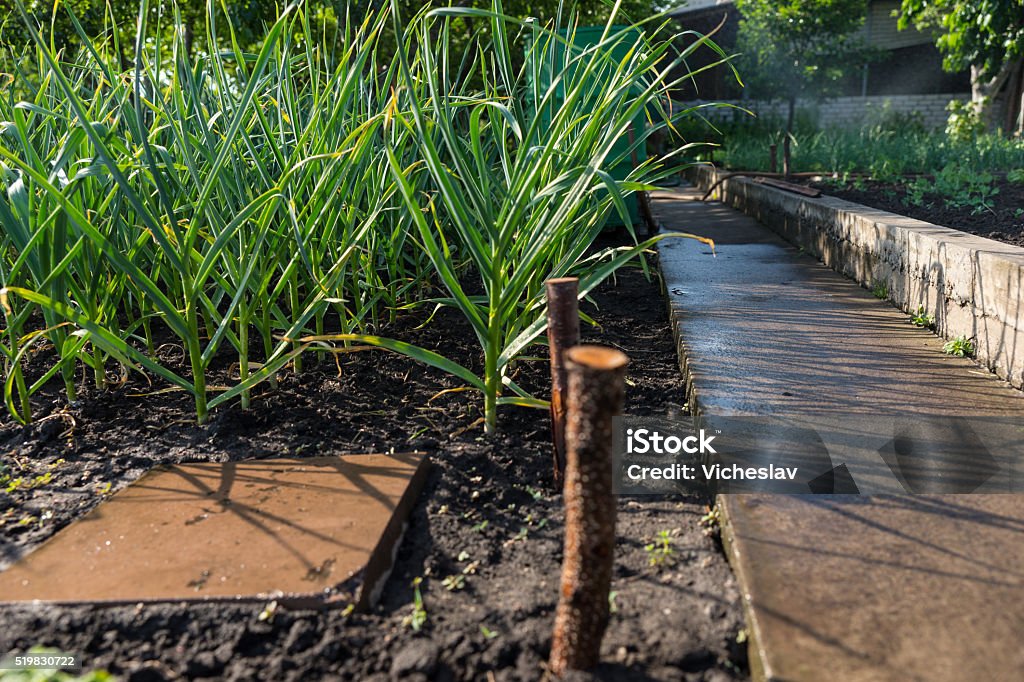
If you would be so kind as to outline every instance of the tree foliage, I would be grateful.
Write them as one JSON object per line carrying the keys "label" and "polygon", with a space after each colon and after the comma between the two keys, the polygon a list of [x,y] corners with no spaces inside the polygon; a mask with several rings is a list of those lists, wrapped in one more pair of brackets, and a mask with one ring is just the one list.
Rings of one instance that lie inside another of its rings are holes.
{"label": "tree foliage", "polygon": [[936,43],[944,57],[944,69],[955,72],[974,67],[982,78],[994,78],[1008,65],[1024,56],[1024,0],[974,0],[967,2],[960,0],[902,0],[899,22],[900,29],[913,26],[921,30],[940,30]]}
{"label": "tree foliage", "polygon": [[781,97],[791,102],[800,97],[828,95],[849,70],[862,64],[867,50],[855,32],[863,25],[868,3],[864,0],[736,0],[736,5],[742,16],[737,43],[741,52],[741,71],[754,97],[772,99]]}
{"label": "tree foliage", "polygon": [[[115,26],[128,45],[132,45],[139,5],[137,0],[23,0],[27,10],[42,33],[53,40],[58,49],[79,42],[70,15],[74,15],[88,36],[108,35]],[[259,43],[268,25],[273,22],[284,3],[278,0],[213,0],[219,11],[227,11],[240,46],[252,48]],[[556,19],[561,9],[563,16],[568,16],[571,9],[578,12],[582,24],[605,22],[615,2],[610,0],[508,0],[504,10],[511,16],[532,16],[544,20]],[[306,7],[319,21],[322,30],[330,30],[349,20],[358,22],[390,4],[393,0],[305,0]],[[15,10],[15,0],[0,0],[0,44],[15,50],[28,42],[24,27]],[[184,27],[194,29],[196,45],[204,43],[203,28],[207,11],[207,0],[178,0],[177,5]],[[397,0],[396,4],[403,16],[410,17],[426,7],[451,6],[487,9],[491,0]],[[622,0],[618,16],[640,19],[663,7],[677,4],[682,0]],[[169,27],[173,20],[174,3],[169,0],[163,4],[164,27]],[[161,10],[153,6],[153,17]]]}

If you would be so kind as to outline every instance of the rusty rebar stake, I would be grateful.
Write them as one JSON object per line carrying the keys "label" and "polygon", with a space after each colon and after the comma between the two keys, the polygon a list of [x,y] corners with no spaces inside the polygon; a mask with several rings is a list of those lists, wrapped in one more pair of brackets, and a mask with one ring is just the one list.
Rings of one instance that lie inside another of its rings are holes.
{"label": "rusty rebar stake", "polygon": [[553,448],[554,477],[556,484],[561,484],[565,467],[566,448],[565,441],[565,396],[567,388],[567,381],[564,359],[564,352],[580,343],[580,334],[577,278],[554,278],[546,281],[548,334],[552,389],[550,410]]}
{"label": "rusty rebar stake", "polygon": [[601,642],[609,619],[609,594],[614,558],[616,502],[613,493],[612,435],[613,417],[621,413],[624,395],[625,370],[629,360],[623,352],[604,347],[583,345],[566,352],[566,366],[568,374],[567,427],[567,465],[564,491],[566,524],[562,573],[549,667],[551,673],[560,676],[569,670],[588,670],[599,663]]}

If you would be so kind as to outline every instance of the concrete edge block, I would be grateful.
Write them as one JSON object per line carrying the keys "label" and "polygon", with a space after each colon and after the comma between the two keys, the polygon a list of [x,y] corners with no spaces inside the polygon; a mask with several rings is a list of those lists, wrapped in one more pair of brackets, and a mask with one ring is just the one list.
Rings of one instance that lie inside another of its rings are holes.
{"label": "concrete edge block", "polygon": [[906,312],[916,312],[920,307],[936,318],[936,331],[945,338],[964,336],[974,339],[977,360],[1018,389],[1024,387],[1024,255],[1022,248],[832,197],[810,198],[763,185],[743,177],[723,177],[727,174],[705,165],[692,167],[689,178],[700,188],[707,189],[720,180],[712,196],[752,217],[834,269],[870,289],[883,284],[892,303]]}

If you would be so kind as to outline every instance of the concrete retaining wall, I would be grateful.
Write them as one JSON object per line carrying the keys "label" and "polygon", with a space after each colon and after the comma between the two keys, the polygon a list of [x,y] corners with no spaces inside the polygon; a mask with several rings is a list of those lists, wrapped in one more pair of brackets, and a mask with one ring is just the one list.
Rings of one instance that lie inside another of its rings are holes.
{"label": "concrete retaining wall", "polygon": [[[811,199],[741,178],[732,178],[720,185],[715,194],[724,202],[752,216],[793,243],[821,259],[827,265],[871,289],[877,284],[885,284],[891,302],[903,310],[916,312],[921,305],[936,318],[937,332],[945,338],[973,337],[977,360],[1018,389],[1024,386],[1024,249],[958,231],[831,197]],[[720,173],[707,166],[693,169],[691,177],[699,187],[708,188]]]}

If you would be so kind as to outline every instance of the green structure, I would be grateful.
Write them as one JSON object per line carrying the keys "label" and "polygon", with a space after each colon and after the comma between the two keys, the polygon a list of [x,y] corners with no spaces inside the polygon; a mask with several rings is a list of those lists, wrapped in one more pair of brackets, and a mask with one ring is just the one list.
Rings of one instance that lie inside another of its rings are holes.
{"label": "green structure", "polygon": [[[557,32],[568,44],[554,40],[551,49],[544,54],[550,55],[552,67],[535,69],[542,91],[547,89],[555,72],[566,62],[566,48],[570,46],[579,51],[600,43],[606,27],[602,26],[577,27],[573,30],[561,29]],[[616,67],[627,58],[641,38],[641,31],[634,27],[614,24],[608,31],[608,36],[616,36],[615,43],[607,50],[609,70]],[[647,151],[642,147],[633,153],[606,169],[616,181],[624,181],[640,162],[645,160]],[[634,120],[632,134],[628,132],[616,142],[609,157],[613,159],[627,154],[634,135],[640,135],[646,125],[644,113],[640,112]],[[637,226],[641,223],[638,197],[634,194],[625,198],[632,225]],[[588,77],[595,82],[588,90],[595,96],[601,96],[603,75],[599,72]],[[608,227],[616,227],[624,225],[621,218],[614,209],[608,220]],[[564,99],[564,90],[560,88],[553,107],[561,106]],[[547,124],[551,122],[552,110],[541,111],[542,120]],[[536,53],[528,42],[527,55],[536,58]],[[571,69],[565,76],[572,79]]]}

